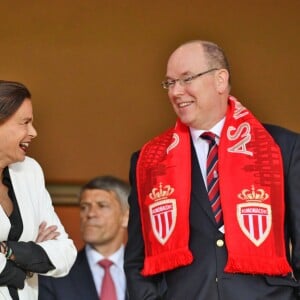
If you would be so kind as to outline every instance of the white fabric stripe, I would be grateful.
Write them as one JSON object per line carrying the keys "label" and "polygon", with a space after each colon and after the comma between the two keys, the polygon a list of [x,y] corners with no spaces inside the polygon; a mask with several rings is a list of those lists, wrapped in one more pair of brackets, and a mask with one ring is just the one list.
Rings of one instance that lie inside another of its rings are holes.
{"label": "white fabric stripe", "polygon": [[250,236],[254,238],[254,228],[253,221],[253,217],[252,215],[248,215],[249,223],[249,228]]}

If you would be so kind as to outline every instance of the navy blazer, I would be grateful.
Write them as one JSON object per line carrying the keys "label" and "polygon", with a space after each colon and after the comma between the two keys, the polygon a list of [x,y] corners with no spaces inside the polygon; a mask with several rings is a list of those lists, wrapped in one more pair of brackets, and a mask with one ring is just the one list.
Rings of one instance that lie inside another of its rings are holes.
{"label": "navy blazer", "polygon": [[[189,221],[190,225],[190,233],[189,246],[194,258],[190,265],[182,267],[154,276],[143,277],[140,273],[144,259],[144,248],[136,186],[136,165],[138,157],[138,152],[132,156],[130,176],[132,188],[129,200],[130,205],[129,232],[127,245],[125,251],[125,271],[127,278],[127,286],[130,300],[155,300],[159,299],[172,300],[264,300],[291,300],[300,299],[298,295],[299,284],[290,274],[284,277],[276,276],[268,276],[245,274],[235,274],[223,273],[227,260],[227,249],[223,234],[218,230],[209,202],[207,193],[194,148],[192,144],[192,172],[191,176],[192,184]],[[265,126],[280,147],[283,159],[284,168],[286,213],[284,230],[286,243],[287,254],[290,253],[288,245],[291,239],[293,248],[289,260],[293,269],[295,277],[299,279],[300,275],[300,135],[276,126]],[[232,181],[236,179],[232,173]]]}
{"label": "navy blazer", "polygon": [[60,278],[54,278],[46,276],[39,276],[39,300],[64,300],[68,299],[77,300],[99,300],[97,293],[96,287],[95,287],[91,271],[89,267],[85,251],[83,248],[81,251],[79,251],[75,262],[70,272],[67,276]]}

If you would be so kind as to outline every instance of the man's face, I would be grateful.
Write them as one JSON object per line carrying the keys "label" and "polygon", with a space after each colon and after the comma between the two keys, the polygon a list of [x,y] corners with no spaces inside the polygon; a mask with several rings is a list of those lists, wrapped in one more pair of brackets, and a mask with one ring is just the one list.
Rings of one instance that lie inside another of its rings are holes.
{"label": "man's face", "polygon": [[123,240],[124,230],[127,226],[128,218],[127,212],[123,212],[114,192],[96,189],[87,189],[82,193],[80,203],[80,211],[81,231],[84,242],[89,244],[95,248],[108,245],[118,243]]}
{"label": "man's face", "polygon": [[[169,99],[175,112],[182,122],[188,126],[198,129],[209,129],[224,116],[224,111],[225,107],[224,102],[224,97],[220,97],[220,89],[219,80],[221,79],[220,75],[222,71],[216,70],[196,78],[187,84],[182,86],[178,80],[168,91]],[[168,61],[166,78],[170,80],[175,79],[182,78],[204,72],[211,69],[206,61],[201,44],[197,43],[183,45],[173,52]]]}

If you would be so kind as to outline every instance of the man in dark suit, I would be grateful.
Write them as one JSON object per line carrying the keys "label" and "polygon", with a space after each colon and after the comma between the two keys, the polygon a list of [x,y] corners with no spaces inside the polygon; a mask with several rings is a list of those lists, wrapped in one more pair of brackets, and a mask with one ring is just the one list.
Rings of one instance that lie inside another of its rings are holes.
{"label": "man in dark suit", "polygon": [[132,156],[130,175],[132,189],[129,197],[130,211],[128,230],[128,240],[125,251],[125,270],[130,300],[156,299],[175,300],[189,299],[196,300],[289,300],[300,299],[299,287],[300,265],[300,139],[298,134],[276,126],[262,124],[236,99],[230,95],[230,73],[228,63],[223,51],[216,44],[205,41],[192,41],[182,45],[173,52],[168,61],[166,79],[163,83],[178,119],[174,127],[144,145],[140,151]]}
{"label": "man in dark suit", "polygon": [[[78,300],[122,300],[126,299],[126,282],[123,267],[124,245],[127,235],[128,212],[129,208],[127,199],[129,194],[129,185],[124,181],[112,176],[101,176],[93,179],[83,186],[80,193],[80,220],[82,237],[86,245],[78,254],[77,258],[70,272],[66,277],[53,279],[48,277],[39,276],[39,299],[44,300],[63,300],[67,299]],[[103,268],[99,262],[109,258],[111,264],[108,270],[107,277]],[[108,293],[114,293],[104,295],[104,281],[108,280],[112,279],[113,283],[108,289]]]}

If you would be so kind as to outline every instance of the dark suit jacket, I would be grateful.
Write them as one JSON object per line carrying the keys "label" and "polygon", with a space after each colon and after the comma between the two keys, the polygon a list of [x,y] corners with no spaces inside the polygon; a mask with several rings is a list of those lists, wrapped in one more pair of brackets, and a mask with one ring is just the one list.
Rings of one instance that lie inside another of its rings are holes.
{"label": "dark suit jacket", "polygon": [[99,300],[92,276],[84,249],[78,252],[77,258],[70,272],[67,276],[60,278],[53,278],[46,276],[39,276],[39,300],[64,300],[68,299],[77,300]]}
{"label": "dark suit jacket", "polygon": [[[177,300],[272,300],[291,300],[298,299],[296,295],[298,291],[299,284],[289,275],[285,277],[273,276],[256,276],[249,274],[231,274],[223,272],[227,259],[227,253],[226,242],[223,246],[218,240],[224,241],[224,236],[218,229],[214,220],[198,162],[195,152],[192,145],[192,185],[190,209],[190,235],[189,246],[194,257],[192,264],[172,270],[156,276],[144,277],[139,273],[143,266],[144,254],[144,248],[136,187],[136,177],[135,172],[138,153],[134,154],[132,158],[130,176],[132,191],[129,198],[130,206],[129,234],[125,254],[125,271],[127,278],[129,296],[130,300],[152,300],[156,299]],[[286,240],[286,249],[289,250],[289,240],[292,240],[293,249],[290,260],[296,278],[300,278],[300,136],[280,127],[265,125],[281,149],[284,165],[286,214],[284,231]],[[232,173],[232,180],[237,180]]]}

